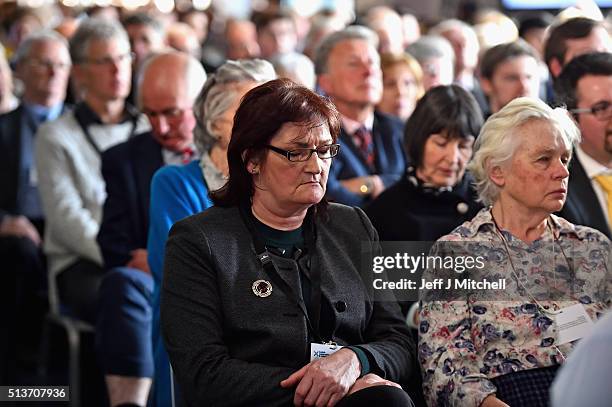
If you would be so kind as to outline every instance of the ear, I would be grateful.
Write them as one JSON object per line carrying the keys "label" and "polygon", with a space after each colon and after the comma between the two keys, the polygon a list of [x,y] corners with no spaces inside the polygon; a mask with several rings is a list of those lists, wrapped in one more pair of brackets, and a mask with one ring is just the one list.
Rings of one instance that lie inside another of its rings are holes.
{"label": "ear", "polygon": [[217,136],[219,128],[219,125],[217,120],[213,120],[210,125],[211,129],[213,132],[216,139],[218,139],[221,137]]}
{"label": "ear", "polygon": [[[255,157],[251,156],[246,164],[246,170],[251,174],[256,174],[259,172],[260,166],[259,160]],[[242,157],[243,163],[246,158],[248,150],[242,153]]]}
{"label": "ear", "polygon": [[320,89],[324,91],[327,95],[331,96],[333,92],[333,83],[331,79],[329,74],[325,73],[318,75],[317,79]]}
{"label": "ear", "polygon": [[480,82],[481,88],[485,94],[485,95],[490,96],[490,95],[492,92],[492,85],[489,79],[485,78],[480,78]]}
{"label": "ear", "polygon": [[563,67],[561,63],[557,58],[554,58],[550,60],[549,69],[551,73],[553,78],[557,77],[561,74]]}
{"label": "ear", "polygon": [[22,81],[26,80],[25,76],[26,74],[24,73],[25,67],[25,63],[26,62],[22,61],[15,66],[15,70],[13,74],[15,78],[19,79]]}
{"label": "ear", "polygon": [[72,66],[71,74],[75,81],[77,86],[80,88],[84,87],[83,86],[83,80],[86,76],[87,75],[84,69],[80,64],[77,64]]}
{"label": "ear", "polygon": [[505,175],[504,171],[502,167],[498,165],[492,168],[489,174],[490,179],[495,185],[499,187],[503,187],[505,184]]}

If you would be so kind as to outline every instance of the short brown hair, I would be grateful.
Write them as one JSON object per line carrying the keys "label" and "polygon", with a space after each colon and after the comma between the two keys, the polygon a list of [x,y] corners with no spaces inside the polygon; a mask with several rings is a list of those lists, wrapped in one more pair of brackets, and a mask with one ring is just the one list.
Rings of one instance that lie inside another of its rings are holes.
{"label": "short brown hair", "polygon": [[481,77],[491,80],[498,66],[503,63],[511,59],[522,56],[530,56],[537,60],[539,59],[536,52],[531,45],[521,39],[516,40],[516,41],[495,46],[487,50],[482,57],[480,68]]}
{"label": "short brown hair", "polygon": [[544,52],[544,57],[545,63],[549,66],[552,59],[557,59],[561,65],[564,65],[565,57],[567,50],[566,41],[570,39],[576,39],[588,37],[596,27],[604,27],[602,23],[585,17],[576,17],[568,20],[551,28],[549,35],[546,41]]}
{"label": "short brown hair", "polygon": [[272,11],[266,11],[253,14],[251,20],[255,24],[257,32],[260,32],[273,22],[277,20],[290,20],[294,24],[293,16],[292,16],[291,12],[286,9],[279,9]]}
{"label": "short brown hair", "polygon": [[[229,178],[226,184],[219,190],[209,193],[215,205],[223,207],[236,206],[251,198],[255,192],[251,174],[247,170],[246,166],[250,159],[262,155],[270,141],[287,122],[306,127],[317,126],[323,123],[327,125],[335,143],[340,133],[340,116],[334,105],[327,99],[288,79],[277,79],[265,83],[249,91],[243,98],[234,118],[231,139],[227,152],[229,171]],[[322,209],[328,204],[324,199],[315,206]]]}

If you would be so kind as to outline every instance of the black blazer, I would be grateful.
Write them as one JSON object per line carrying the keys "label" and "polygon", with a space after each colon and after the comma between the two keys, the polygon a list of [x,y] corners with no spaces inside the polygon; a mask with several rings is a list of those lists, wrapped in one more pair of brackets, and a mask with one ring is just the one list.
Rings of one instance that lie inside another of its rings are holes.
{"label": "black blazer", "polygon": [[153,175],[163,164],[162,149],[151,133],[147,132],[136,136],[125,142],[111,148],[102,154],[102,172],[106,185],[107,196],[103,210],[103,216],[97,239],[102,253],[105,267],[109,268],[123,266],[131,259],[130,251],[140,248],[146,248],[149,217],[150,185]]}
{"label": "black blazer", "polygon": [[462,180],[450,191],[440,192],[415,184],[414,178],[407,175],[390,188],[386,190],[369,205],[365,209],[366,213],[377,230],[381,241],[428,241],[433,242],[450,232],[463,223],[472,219],[483,206],[477,202],[477,194],[471,183],[473,178],[467,172]]}
{"label": "black blazer", "polygon": [[[34,155],[33,148],[35,134],[38,129],[28,125],[26,112],[22,104],[15,109],[0,116],[0,221],[5,214],[18,214],[17,201],[18,191],[22,184],[20,178],[20,166],[26,154]],[[23,136],[27,134],[32,143],[26,146],[27,139]],[[25,150],[30,147],[30,152]],[[63,111],[67,109],[65,104]]]}
{"label": "black blazer", "polygon": [[22,137],[21,130],[29,127],[22,125],[22,120],[25,120],[23,107],[19,106],[18,108],[10,112],[0,115],[0,214],[0,218],[7,214],[16,214],[17,210],[17,201],[19,174],[19,168],[22,158],[22,150],[21,145]]}
{"label": "black blazer", "polygon": [[597,196],[587,175],[574,151],[574,158],[570,165],[570,173],[568,187],[568,195],[564,206],[559,215],[574,224],[589,226],[600,231],[605,234],[608,238],[612,238],[612,235],[609,224],[604,212],[599,203]]}
{"label": "black blazer", "polygon": [[372,135],[375,155],[375,171],[371,171],[364,159],[353,142],[351,137],[342,128],[338,142],[341,146],[339,154],[333,160],[330,170],[327,186],[327,196],[330,200],[352,206],[361,206],[367,202],[367,198],[349,191],[341,185],[340,181],[357,177],[372,175],[379,175],[386,187],[390,186],[400,179],[406,167],[406,161],[403,146],[403,123],[398,119],[379,112],[375,112]]}
{"label": "black blazer", "polygon": [[[310,341],[306,320],[294,300],[290,298],[273,282],[271,294],[263,299],[252,292],[253,283],[258,280],[275,281],[268,277],[256,255],[252,238],[240,215],[238,208],[213,207],[201,213],[177,222],[171,230],[167,243],[161,298],[161,327],[166,348],[182,393],[189,405],[200,406],[282,406],[291,405],[294,389],[281,389],[279,382],[309,362]],[[360,265],[362,244],[373,249],[379,247],[376,232],[361,209],[329,204],[329,222],[316,218],[316,251],[320,268],[322,294],[329,304],[344,304],[333,308],[333,326],[331,339],[341,345],[356,345],[369,354],[370,365],[387,379],[402,383],[411,375],[415,352],[415,345],[403,320],[397,303],[381,292],[371,293],[369,281],[373,275]],[[270,255],[281,277],[295,292],[300,292],[298,261],[305,274],[309,273],[310,256],[306,254],[297,260]]]}

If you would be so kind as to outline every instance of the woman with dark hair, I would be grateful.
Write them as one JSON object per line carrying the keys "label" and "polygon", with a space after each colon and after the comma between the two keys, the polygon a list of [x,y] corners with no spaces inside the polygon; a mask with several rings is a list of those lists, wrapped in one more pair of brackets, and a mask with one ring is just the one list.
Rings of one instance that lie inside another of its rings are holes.
{"label": "woman with dark hair", "polygon": [[374,225],[383,241],[435,241],[475,215],[482,206],[476,202],[477,195],[471,183],[471,176],[465,172],[467,164],[472,154],[472,146],[483,122],[482,115],[477,103],[470,93],[455,85],[435,87],[428,91],[418,103],[405,128],[404,145],[411,164],[402,180],[384,192],[366,208],[366,212]]}
{"label": "woman with dark hair", "polygon": [[373,250],[378,248],[376,232],[361,209],[326,203],[324,197],[331,160],[338,153],[339,115],[331,102],[288,80],[279,79],[258,86],[245,95],[235,116],[228,152],[229,179],[222,188],[212,193],[214,207],[174,224],[167,242],[161,300],[162,335],[180,388],[188,405],[246,405],[250,406],[313,405],[358,405],[376,400],[384,405],[411,405],[410,398],[393,381],[405,381],[409,376],[414,346],[395,301],[375,301],[366,286],[367,276],[360,266],[361,243],[368,242]]}
{"label": "woman with dark hair", "polygon": [[[518,406],[541,407],[550,406],[550,388],[559,367],[572,353],[577,341],[592,332],[592,323],[610,309],[612,286],[609,273],[612,268],[612,248],[610,240],[602,233],[588,227],[573,224],[553,214],[562,208],[566,199],[572,150],[580,139],[580,131],[565,108],[553,109],[540,99],[521,97],[513,100],[488,119],[480,132],[469,167],[474,177],[479,198],[487,207],[435,243],[429,255],[455,261],[469,253],[481,258],[481,266],[460,270],[432,265],[425,270],[422,280],[429,282],[438,278],[473,282],[470,288],[441,291],[427,289],[420,291],[419,360],[423,377],[423,389],[429,406],[501,407]],[[487,285],[487,281],[502,281],[503,288]],[[580,405],[594,405],[585,400]]]}

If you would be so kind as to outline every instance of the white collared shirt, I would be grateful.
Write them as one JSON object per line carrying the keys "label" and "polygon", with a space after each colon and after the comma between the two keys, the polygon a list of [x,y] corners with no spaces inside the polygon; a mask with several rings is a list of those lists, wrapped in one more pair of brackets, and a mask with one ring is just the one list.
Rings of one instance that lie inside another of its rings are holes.
{"label": "white collared shirt", "polygon": [[607,219],[609,219],[607,194],[606,193],[594,178],[599,175],[612,175],[612,169],[605,166],[595,160],[582,150],[580,146],[576,146],[576,155],[575,159],[578,159],[584,169],[586,174],[589,178],[603,212]]}
{"label": "white collared shirt", "polygon": [[341,115],[342,126],[347,134],[352,136],[358,129],[364,126],[368,131],[372,132],[374,120],[374,114],[372,114],[365,120],[364,124],[349,118],[343,115]]}
{"label": "white collared shirt", "polygon": [[[165,165],[183,165],[185,164],[184,160],[183,153],[178,153],[174,151],[169,150],[165,148],[162,148],[162,155],[163,161]],[[193,145],[189,147],[193,150],[193,154],[189,161],[192,161],[199,158],[199,155],[195,149]]]}

